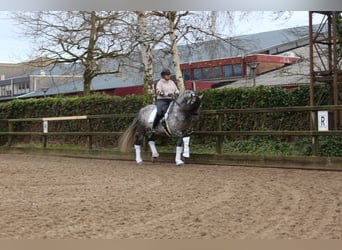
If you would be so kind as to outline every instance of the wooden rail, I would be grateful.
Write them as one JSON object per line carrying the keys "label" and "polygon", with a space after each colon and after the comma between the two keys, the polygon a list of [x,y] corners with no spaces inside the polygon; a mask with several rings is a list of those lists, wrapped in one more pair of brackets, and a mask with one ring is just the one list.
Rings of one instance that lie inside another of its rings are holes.
{"label": "wooden rail", "polygon": [[[33,118],[4,119],[2,121],[6,120],[8,124],[8,131],[4,132],[0,132],[0,135],[7,135],[8,137],[7,145],[11,147],[13,140],[13,136],[29,136],[31,135],[42,136],[42,144],[45,149],[47,145],[48,136],[63,136],[67,135],[72,136],[87,136],[88,140],[88,148],[92,150],[93,144],[93,136],[111,136],[115,135],[118,136],[122,134],[122,132],[97,132],[91,131],[90,120],[93,119],[114,118],[133,117],[137,114],[128,113],[126,114],[116,114],[94,115],[70,116],[53,117]],[[68,121],[69,120],[86,120],[89,125],[90,131],[82,132],[48,132],[48,122]],[[42,122],[42,132],[32,131],[26,132],[18,131],[14,131],[14,127],[13,124],[17,122]]]}

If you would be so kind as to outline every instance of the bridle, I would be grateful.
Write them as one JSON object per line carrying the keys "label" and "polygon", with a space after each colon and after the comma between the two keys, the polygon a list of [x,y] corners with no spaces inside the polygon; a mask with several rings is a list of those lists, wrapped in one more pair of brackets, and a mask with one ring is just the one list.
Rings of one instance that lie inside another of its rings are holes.
{"label": "bridle", "polygon": [[[179,97],[175,99],[174,103],[178,105],[180,108],[182,105],[183,104],[179,103]],[[192,99],[198,95],[194,94],[191,93],[189,100]]]}

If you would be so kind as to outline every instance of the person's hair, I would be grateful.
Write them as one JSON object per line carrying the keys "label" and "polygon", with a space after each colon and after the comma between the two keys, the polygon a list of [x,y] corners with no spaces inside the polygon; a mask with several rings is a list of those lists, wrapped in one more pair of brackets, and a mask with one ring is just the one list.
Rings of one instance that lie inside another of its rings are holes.
{"label": "person's hair", "polygon": [[163,69],[161,72],[161,76],[167,75],[171,75],[171,73],[169,69]]}

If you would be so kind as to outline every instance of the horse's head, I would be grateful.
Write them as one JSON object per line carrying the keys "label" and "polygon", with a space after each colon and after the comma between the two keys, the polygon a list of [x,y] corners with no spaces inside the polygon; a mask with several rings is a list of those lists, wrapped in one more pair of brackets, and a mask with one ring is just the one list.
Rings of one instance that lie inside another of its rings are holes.
{"label": "horse's head", "polygon": [[189,112],[196,112],[199,108],[201,104],[202,95],[200,96],[195,93],[195,91],[191,90],[185,90],[180,94],[176,100],[176,104],[183,110]]}

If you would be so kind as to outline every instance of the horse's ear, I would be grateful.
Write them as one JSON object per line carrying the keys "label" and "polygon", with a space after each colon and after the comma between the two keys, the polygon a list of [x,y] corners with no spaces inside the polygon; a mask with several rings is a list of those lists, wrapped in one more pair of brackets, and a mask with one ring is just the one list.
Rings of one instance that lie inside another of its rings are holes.
{"label": "horse's ear", "polygon": [[203,95],[203,94],[198,97],[201,99],[202,99]]}

